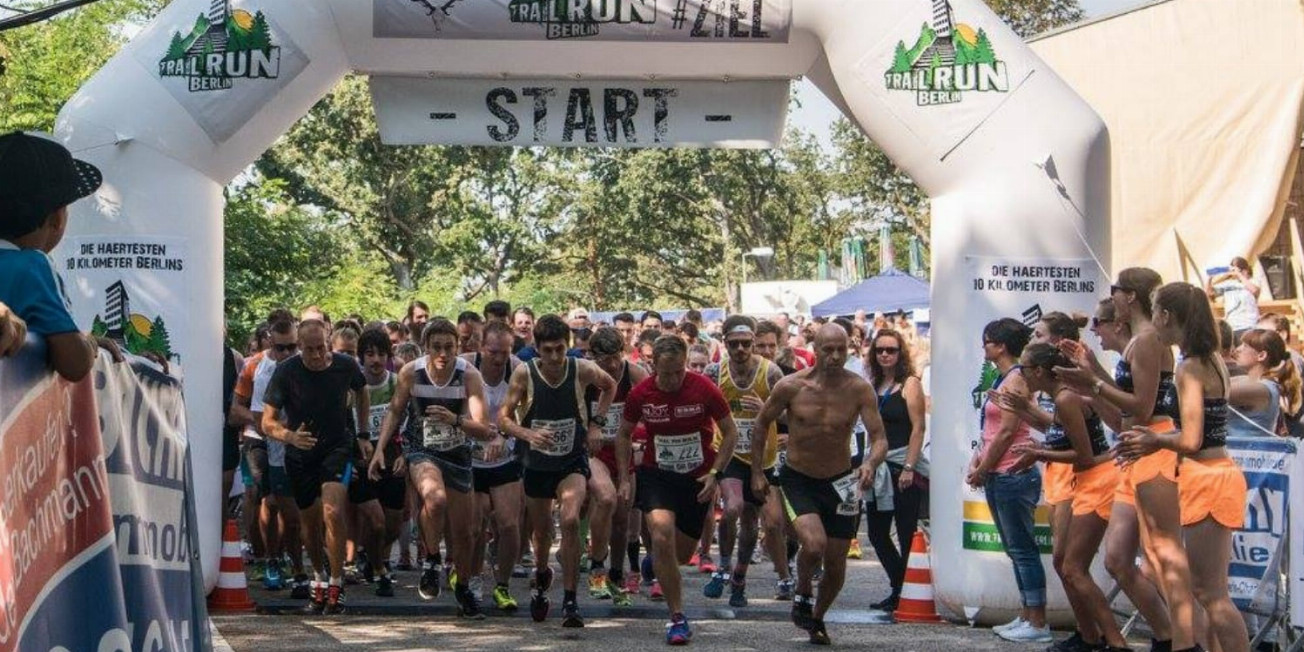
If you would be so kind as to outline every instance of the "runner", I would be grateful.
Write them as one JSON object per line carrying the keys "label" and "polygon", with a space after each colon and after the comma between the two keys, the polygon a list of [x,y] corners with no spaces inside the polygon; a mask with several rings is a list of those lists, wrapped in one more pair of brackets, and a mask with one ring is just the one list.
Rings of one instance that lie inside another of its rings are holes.
{"label": "runner", "polygon": [[508,302],[500,300],[494,300],[486,303],[482,312],[486,322],[499,321],[510,324],[509,322],[512,312],[510,304]]}
{"label": "runner", "polygon": [[[693,635],[683,611],[682,577],[678,566],[689,560],[700,538],[707,512],[713,507],[718,491],[718,476],[733,454],[738,432],[724,395],[704,376],[687,372],[687,348],[680,338],[668,334],[656,340],[651,357],[655,375],[637,384],[626,398],[621,425],[617,435],[616,458],[623,500],[632,498],[637,484],[637,500],[651,535],[653,562],[671,617],[666,640],[669,645],[686,645]],[[628,476],[633,432],[640,423],[646,427],[648,439],[636,480]],[[713,444],[717,426],[723,432],[719,449]]]}
{"label": "runner", "polygon": [[475,355],[479,353],[483,336],[484,322],[480,314],[473,311],[464,311],[458,315],[457,324],[459,355]]}
{"label": "runner", "polygon": [[[746,576],[758,539],[758,525],[763,519],[765,531],[765,545],[781,582],[790,579],[785,557],[786,548],[782,497],[774,480],[778,449],[777,443],[778,431],[775,423],[765,432],[767,457],[762,465],[772,484],[769,494],[754,494],[751,485],[751,441],[754,421],[774,387],[783,377],[782,371],[771,362],[753,353],[756,323],[752,318],[735,314],[726,319],[724,328],[728,362],[707,366],[706,376],[715,382],[729,403],[738,431],[738,438],[733,455],[724,469],[719,482],[724,504],[723,517],[720,523],[720,568],[702,590],[707,598],[720,598],[727,583],[730,589],[729,605],[736,608],[747,607]],[[737,564],[729,568],[736,539],[739,543]],[[717,431],[715,444],[718,448],[722,442],[722,433]]]}
{"label": "runner", "polygon": [[512,318],[512,323],[516,336],[513,353],[519,356],[522,361],[527,361],[535,357],[533,328],[535,323],[535,313],[528,307],[523,306],[516,309]]}
{"label": "runner", "polygon": [[[316,576],[308,613],[343,614],[343,567],[347,529],[343,518],[348,485],[353,473],[352,461],[359,444],[346,408],[348,396],[353,395],[356,423],[366,423],[369,407],[366,382],[358,363],[346,356],[329,352],[326,325],[317,319],[300,323],[298,334],[300,355],[278,364],[265,395],[262,429],[265,434],[287,444],[286,469],[301,517],[310,559]],[[322,559],[325,548],[328,559]]]}
{"label": "runner", "polygon": [[[496,586],[491,596],[497,609],[513,613],[519,606],[510,592],[509,583],[521,552],[521,521],[524,502],[521,464],[515,453],[514,440],[500,435],[497,425],[491,425],[495,437],[487,442],[474,443],[472,461],[475,493],[476,523],[472,563],[473,578],[480,577],[485,557],[484,522],[491,514],[495,538],[496,555],[494,571]],[[482,374],[488,415],[497,415],[506,399],[511,373],[522,363],[511,354],[514,333],[504,322],[494,321],[485,326],[480,351],[467,357]]]}
{"label": "runner", "polygon": [[267,561],[264,577],[264,587],[269,590],[280,590],[285,583],[280,562],[285,553],[289,553],[293,577],[291,598],[306,599],[311,597],[309,579],[303,571],[301,548],[299,540],[299,513],[289,491],[284,467],[285,443],[265,437],[261,427],[264,393],[278,363],[294,355],[298,348],[296,327],[292,321],[284,318],[270,325],[268,347],[247,360],[235,387],[231,415],[234,422],[244,426],[244,456],[259,493],[258,527],[263,538]]}
{"label": "runner", "polygon": [[[618,470],[616,459],[616,437],[625,402],[631,388],[649,376],[642,367],[628,362],[624,356],[624,339],[619,331],[609,326],[597,330],[589,340],[589,358],[617,382],[617,388],[602,430],[602,446],[592,458],[598,463],[591,463],[592,476],[590,487],[591,492],[610,491],[614,497]],[[639,521],[630,521],[632,501],[616,498],[612,514],[603,514],[598,502],[591,501],[589,515],[591,526],[591,545],[590,596],[597,599],[612,599],[615,606],[629,606],[632,602],[629,591],[625,589],[624,558],[628,551],[630,523],[637,525]],[[600,396],[596,388],[590,387],[586,392],[586,402],[592,415],[597,414]],[[601,559],[607,559],[608,551],[602,547],[602,540],[609,540],[611,568],[609,573],[603,571]],[[637,566],[631,566],[631,572],[639,572]],[[602,531],[609,526],[609,535]],[[635,530],[635,542],[639,533]]]}
{"label": "runner", "polygon": [[[391,442],[384,456],[389,463],[382,469],[379,479],[373,480],[366,474],[360,474],[349,487],[350,500],[360,511],[359,523],[371,528],[369,541],[360,541],[371,554],[371,559],[359,553],[359,571],[366,579],[377,574],[375,594],[381,597],[392,597],[394,593],[389,564],[390,551],[402,527],[407,488],[405,478],[393,473],[393,463],[401,454],[400,442]],[[363,465],[370,461],[378,442],[384,419],[397,387],[397,375],[388,370],[392,357],[391,343],[386,332],[380,328],[364,331],[357,341],[369,396],[369,419],[365,429],[371,436],[364,448]],[[378,515],[380,527],[376,527]]]}
{"label": "runner", "polygon": [[[794,374],[797,370],[778,359],[781,328],[772,321],[763,319],[758,322],[753,350],[756,354],[777,365],[786,377]],[[792,522],[785,517],[784,529],[787,549],[786,558],[790,576],[795,566],[795,561],[799,548],[798,538]],[[777,425],[778,435],[777,439],[778,455],[777,467],[781,468],[786,462],[787,441],[789,436],[787,423],[781,421]],[[781,580],[777,583],[775,600],[783,601],[792,600],[795,589],[795,581],[790,578],[786,581]],[[857,419],[857,429],[863,427]],[[851,444],[857,444],[855,435]]]}
{"label": "runner", "polygon": [[631,362],[637,362],[637,340],[639,329],[633,314],[628,312],[623,312],[615,315],[612,319],[613,326],[620,332],[625,342],[626,352]]}
{"label": "runner", "polygon": [[[421,338],[427,354],[402,368],[369,469],[371,479],[379,479],[387,465],[398,476],[406,472],[421,501],[420,528],[426,551],[417,593],[425,600],[433,600],[441,592],[439,543],[444,537],[445,517],[451,523],[450,548],[456,579],[452,584],[460,618],[483,619],[479,601],[469,588],[473,519],[471,448],[468,437],[486,441],[495,435],[486,422],[483,382],[478,371],[457,354],[457,328],[445,318],[434,318],[426,325]],[[403,420],[406,411],[407,427],[403,438],[405,453],[389,465],[384,453]]]}
{"label": "runner", "polygon": [[[854,536],[861,494],[871,486],[877,466],[884,460],[887,450],[884,428],[878,412],[877,397],[869,381],[844,369],[848,347],[847,331],[835,324],[826,324],[816,332],[817,365],[778,382],[753,426],[764,433],[787,410],[790,433],[787,462],[778,475],[788,514],[792,520],[802,545],[798,560],[797,590],[792,610],[793,623],[809,632],[811,643],[827,645],[831,642],[822,620],[843,586],[850,540]],[[754,493],[763,495],[769,492],[769,483],[764,474],[768,438],[752,438],[751,480]],[[865,423],[870,439],[870,451],[860,468],[852,468],[848,444],[858,416]],[[822,560],[823,572],[817,601],[812,598],[812,576]]]}
{"label": "runner", "polygon": [[639,321],[641,330],[646,331],[658,331],[662,330],[663,319],[661,314],[654,310],[648,310],[643,313]]}
{"label": "runner", "polygon": [[[571,330],[558,315],[545,315],[534,324],[532,335],[539,357],[513,371],[508,396],[499,414],[499,429],[517,440],[524,468],[523,477],[528,516],[532,526],[536,569],[534,594],[531,601],[531,617],[538,623],[546,619],[549,608],[547,594],[554,574],[548,564],[553,534],[552,515],[554,500],[560,503],[561,544],[559,553],[563,575],[563,627],[584,627],[578,608],[577,591],[581,551],[580,520],[591,474],[587,452],[599,450],[605,416],[615,394],[616,382],[591,361],[566,357]],[[595,415],[585,420],[588,412],[583,403],[584,391],[594,385],[601,391]]]}

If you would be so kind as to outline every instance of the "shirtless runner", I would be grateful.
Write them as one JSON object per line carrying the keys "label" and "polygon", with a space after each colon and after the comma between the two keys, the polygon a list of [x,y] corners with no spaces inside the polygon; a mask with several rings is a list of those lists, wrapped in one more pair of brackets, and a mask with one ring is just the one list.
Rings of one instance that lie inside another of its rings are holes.
{"label": "shirtless runner", "polygon": [[[822,620],[844,584],[847,552],[856,531],[856,518],[862,493],[871,487],[876,467],[885,459],[887,448],[884,428],[878,411],[875,391],[868,380],[843,368],[848,354],[847,331],[833,323],[819,329],[815,342],[817,356],[815,366],[784,378],[774,387],[752,429],[763,433],[786,410],[790,434],[787,449],[787,462],[778,475],[786,510],[801,543],[796,594],[792,609],[793,624],[808,631],[812,643],[828,646],[831,642]],[[751,482],[755,495],[767,495],[769,483],[763,468],[769,438],[759,437],[752,439]],[[851,467],[849,444],[858,417],[863,420],[870,438],[870,453],[858,470]],[[822,562],[824,573],[817,600],[812,599],[812,575]]]}

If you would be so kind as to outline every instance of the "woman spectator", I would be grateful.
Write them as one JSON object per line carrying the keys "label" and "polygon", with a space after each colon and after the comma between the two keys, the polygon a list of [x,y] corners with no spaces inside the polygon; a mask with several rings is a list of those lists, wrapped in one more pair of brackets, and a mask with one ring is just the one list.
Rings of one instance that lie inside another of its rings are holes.
{"label": "woman spectator", "polygon": [[[1136,465],[1122,467],[1106,535],[1105,566],[1148,623],[1153,634],[1155,649],[1183,649],[1193,645],[1193,630],[1189,578],[1183,584],[1180,573],[1169,578],[1156,561],[1161,558],[1184,561],[1174,512],[1177,504],[1176,486],[1172,479],[1176,464],[1150,464],[1142,476]],[[1164,345],[1151,321],[1151,294],[1163,283],[1158,272],[1145,268],[1129,268],[1121,271],[1111,290],[1114,323],[1100,321],[1109,313],[1099,312],[1092,330],[1117,342],[1122,335],[1130,334],[1112,378],[1087,347],[1065,345],[1065,352],[1077,365],[1072,369],[1055,368],[1058,377],[1076,386],[1081,393],[1092,396],[1092,404],[1104,416],[1107,406],[1117,412],[1117,418],[1106,418],[1117,431],[1167,418],[1162,398],[1173,384],[1173,356],[1170,347]],[[1166,605],[1157,585],[1136,564],[1142,517],[1150,529],[1162,522],[1164,535],[1147,543],[1145,557],[1160,579],[1177,593]],[[1146,484],[1145,492],[1137,493],[1137,484]],[[1127,324],[1126,333],[1118,326]]]}
{"label": "woman spectator", "polygon": [[[890,481],[891,502],[872,500],[867,506],[867,537],[890,580],[891,594],[871,607],[887,611],[895,611],[900,597],[906,568],[905,559],[908,555],[920,515],[924,492],[922,485],[927,475],[927,464],[921,457],[924,436],[925,406],[922,384],[916,373],[906,338],[894,330],[886,329],[879,332],[873,341],[869,356],[870,377],[879,396],[879,410],[884,423],[889,450],[886,460]],[[895,523],[897,536],[896,541],[892,541],[891,530]]]}
{"label": "woman spectator", "polygon": [[[1194,640],[1178,641],[1193,616],[1192,597],[1199,602],[1208,618],[1211,640],[1223,652],[1246,652],[1249,639],[1244,621],[1229,597],[1228,566],[1231,559],[1232,533],[1244,525],[1247,481],[1226,450],[1229,377],[1218,353],[1217,331],[1209,300],[1199,287],[1180,282],[1167,284],[1154,293],[1154,325],[1164,346],[1178,346],[1183,356],[1173,385],[1167,388],[1162,399],[1177,429],[1136,427],[1120,436],[1119,458],[1138,467],[1132,474],[1136,481],[1148,460],[1180,460],[1180,469],[1164,469],[1161,476],[1172,480],[1137,484],[1138,507],[1144,518],[1152,555],[1162,575],[1174,623],[1174,650],[1196,647]],[[1160,503],[1150,500],[1157,493],[1168,501]],[[1177,482],[1177,496],[1166,486]]]}
{"label": "woman spectator", "polygon": [[[1103,593],[1090,575],[1090,566],[1101,544],[1111,512],[1118,471],[1113,463],[1101,418],[1087,404],[1086,400],[1058,378],[1053,368],[1070,366],[1068,360],[1054,344],[1044,338],[1026,348],[1021,358],[1023,376],[1030,390],[1051,398],[1057,437],[1047,436],[1045,443],[1025,442],[1015,446],[1015,451],[1037,461],[1051,465],[1068,465],[1071,475],[1068,488],[1067,518],[1061,519],[1061,504],[1052,503],[1056,570],[1061,578],[1077,623],[1076,633],[1057,649],[1088,649],[1110,652],[1130,650]],[[1061,324],[1066,315],[1052,312],[1043,323]]]}
{"label": "woman spectator", "polygon": [[[1045,618],[1046,600],[1046,578],[1034,532],[1034,512],[1041,495],[1041,475],[1035,466],[1020,466],[1021,456],[1014,452],[1014,446],[1030,440],[1030,427],[1015,414],[1001,409],[988,394],[980,413],[981,445],[970,463],[966,481],[974,489],[984,489],[987,502],[1007,555],[1011,560],[1022,603],[1020,616],[997,631],[1003,639],[1018,642],[1050,642],[1052,638]],[[988,323],[981,334],[985,361],[994,365],[999,374],[992,390],[1003,388],[1026,395],[1028,390],[1017,362],[1031,336],[1031,329],[1017,320],[1006,318]]]}
{"label": "woman spectator", "polygon": [[1235,353],[1237,365],[1247,373],[1243,376],[1233,378],[1229,390],[1228,400],[1234,411],[1228,422],[1229,433],[1234,436],[1271,436],[1280,433],[1283,414],[1297,414],[1301,406],[1301,380],[1282,340],[1276,331],[1253,329],[1243,335]]}

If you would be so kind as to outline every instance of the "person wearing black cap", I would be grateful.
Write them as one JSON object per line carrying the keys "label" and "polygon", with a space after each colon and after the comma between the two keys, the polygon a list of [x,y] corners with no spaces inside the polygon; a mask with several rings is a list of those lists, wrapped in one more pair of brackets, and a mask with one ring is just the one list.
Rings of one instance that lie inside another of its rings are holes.
{"label": "person wearing black cap", "polygon": [[0,298],[26,325],[33,334],[47,338],[49,365],[68,381],[78,381],[90,372],[97,350],[97,340],[77,329],[62,282],[48,254],[62,241],[68,222],[68,205],[97,191],[102,182],[102,174],[94,166],[73,158],[66,148],[51,140],[18,132],[0,136]]}

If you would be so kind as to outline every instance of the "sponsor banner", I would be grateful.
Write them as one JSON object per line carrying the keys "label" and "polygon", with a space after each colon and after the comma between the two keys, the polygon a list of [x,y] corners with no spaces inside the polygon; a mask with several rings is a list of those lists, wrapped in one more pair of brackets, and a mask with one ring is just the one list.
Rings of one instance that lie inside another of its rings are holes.
{"label": "sponsor banner", "polygon": [[4,385],[5,418],[0,424],[0,469],[4,469],[4,492],[0,510],[0,650],[196,650],[210,646],[205,606],[195,588],[203,585],[195,539],[180,384],[140,357],[115,365],[102,353],[90,377],[74,385],[48,375],[42,346],[29,343],[18,359],[0,362],[0,378],[23,382]]}
{"label": "sponsor banner", "polygon": [[178,291],[189,286],[189,251],[184,239],[147,236],[104,236],[88,235],[71,237],[63,249],[69,256],[61,261],[70,287],[83,294],[96,309],[93,315],[77,315],[81,324],[88,325],[91,334],[116,340],[126,352],[168,363],[170,373],[182,376],[182,361],[173,335],[182,336],[188,332],[188,317]]}
{"label": "sponsor banner", "polygon": [[1232,537],[1232,555],[1229,567],[1229,591],[1238,610],[1271,613],[1275,606],[1286,540],[1289,498],[1292,491],[1298,491],[1292,485],[1300,481],[1296,443],[1292,439],[1265,438],[1228,438],[1228,452],[1245,474],[1248,486],[1245,524]]}
{"label": "sponsor banner", "polygon": [[[962,531],[964,549],[988,552],[1005,552],[1002,542],[989,507],[985,502],[965,501],[963,508],[964,520]],[[1049,518],[1049,510],[1044,504],[1035,509],[1034,524],[1034,537],[1042,554],[1052,554],[1052,537]]]}
{"label": "sponsor banner", "polygon": [[187,15],[174,22],[156,21],[136,38],[143,46],[134,49],[138,63],[155,72],[159,81],[215,143],[225,142],[307,67],[309,59],[260,3],[228,0],[212,0],[208,10],[195,16]]}
{"label": "sponsor banner", "polygon": [[[993,42],[992,31],[999,35],[1009,32],[990,11],[984,16],[958,15],[946,0],[912,2],[892,34],[869,49],[869,54],[857,64],[856,71],[872,94],[905,124],[927,126],[926,130],[914,132],[931,153],[943,159],[993,113],[1032,75],[1037,65],[1035,57],[1018,44]],[[937,112],[937,120],[919,121],[920,112]]]}
{"label": "sponsor banner", "polygon": [[372,77],[371,88],[382,141],[390,145],[440,144],[455,145],[599,147],[640,148],[682,146],[729,148],[770,148],[779,146],[786,118],[790,83],[786,80],[730,82],[682,81],[665,82],[611,81],[440,79]]}
{"label": "sponsor banner", "polygon": [[[982,443],[980,414],[988,393],[1000,375],[994,365],[983,358],[982,329],[991,322],[1008,316],[1032,327],[1044,314],[1054,311],[1094,315],[1099,293],[1110,286],[1091,259],[1072,260],[999,258],[969,256],[965,259],[966,277],[955,281],[969,288],[966,307],[967,323],[973,331],[964,333],[965,341],[971,342],[958,368],[969,370],[973,378],[969,399],[968,437],[970,454],[976,454]],[[982,491],[962,485],[960,498],[964,503],[964,549],[1003,552]],[[1044,554],[1050,554],[1048,520],[1039,508],[1037,538]]]}
{"label": "sponsor banner", "polygon": [[[1289,546],[1289,558],[1285,560],[1288,564],[1290,575],[1287,579],[1286,588],[1288,596],[1296,596],[1290,602],[1290,619],[1292,623],[1304,623],[1304,542],[1304,516],[1296,515],[1288,515],[1290,534],[1288,540],[1296,543]],[[1300,456],[1297,452],[1292,461],[1291,480],[1289,490],[1289,503],[1299,508],[1304,505],[1304,456]]]}
{"label": "sponsor banner", "polygon": [[373,0],[374,36],[382,38],[398,38],[589,41],[627,41],[711,43],[788,43],[792,20],[792,0]]}

